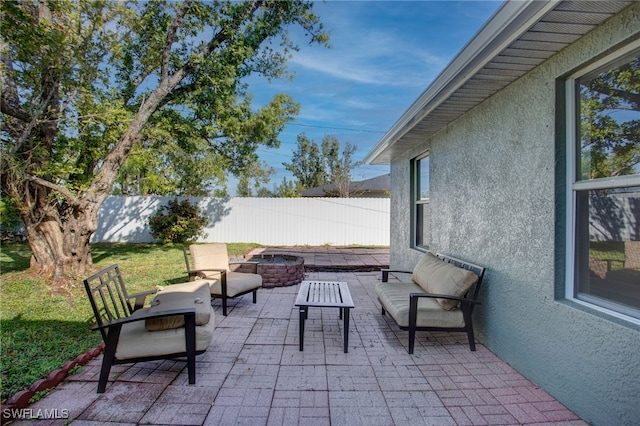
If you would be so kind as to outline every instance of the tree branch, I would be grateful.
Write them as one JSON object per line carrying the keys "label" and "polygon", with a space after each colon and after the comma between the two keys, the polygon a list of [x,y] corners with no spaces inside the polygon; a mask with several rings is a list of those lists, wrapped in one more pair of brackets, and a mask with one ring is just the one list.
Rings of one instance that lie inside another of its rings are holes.
{"label": "tree branch", "polygon": [[30,117],[30,121],[26,123],[22,130],[22,134],[16,138],[16,142],[11,152],[12,157],[26,149],[26,145],[29,140],[32,132],[40,122],[52,100],[54,95],[53,91],[48,93],[47,97],[43,99],[37,109],[36,114]]}
{"label": "tree branch", "polygon": [[[150,116],[157,110],[164,100],[197,65],[200,60],[208,56],[242,25],[242,23],[262,5],[263,0],[256,0],[248,10],[245,16],[236,16],[231,25],[224,28],[214,35],[210,42],[202,47],[192,60],[186,62],[167,80],[161,80],[159,84],[142,104],[126,132],[122,136],[116,145],[103,161],[89,190],[106,197],[122,165],[127,158],[134,143],[139,137]],[[167,43],[163,55],[169,55],[171,44]],[[163,68],[160,72],[168,72],[168,61],[165,65],[163,57]],[[182,14],[186,13],[186,5],[190,3],[186,2],[181,11]],[[172,25],[182,22],[182,15],[179,20],[174,20]],[[177,27],[167,33],[169,38],[171,31],[177,30]]]}
{"label": "tree branch", "polygon": [[[196,56],[198,60],[208,56],[228,38],[230,34],[237,30],[240,25],[261,6],[265,2],[262,0],[255,0],[244,16],[239,16],[234,19],[231,26],[223,27],[219,32],[215,34],[209,42],[200,49]],[[171,86],[174,87],[194,68],[194,60],[190,60],[183,65],[173,76],[171,79]]]}
{"label": "tree branch", "polygon": [[75,195],[65,188],[59,185],[50,182],[41,178],[27,174],[25,174],[25,180],[30,181],[58,192],[64,196],[73,204],[79,204],[80,202],[79,198]]}
{"label": "tree branch", "polygon": [[176,34],[178,29],[182,23],[187,12],[191,5],[191,0],[185,0],[168,28],[166,40],[163,50],[161,68],[161,81],[164,82],[168,81],[169,65],[171,48],[175,40]]}
{"label": "tree branch", "polygon": [[0,108],[2,112],[23,122],[27,122],[31,121],[31,117],[27,112],[20,108],[19,98],[16,84],[10,73],[13,68],[13,63],[11,57],[7,52],[8,46],[4,40],[0,40],[0,86],[2,87],[2,91],[0,101]]}
{"label": "tree branch", "polygon": [[606,95],[606,96],[625,100],[636,105],[640,105],[640,95],[636,93],[626,90],[620,89],[610,84],[604,83],[595,86],[594,89],[597,93]]}

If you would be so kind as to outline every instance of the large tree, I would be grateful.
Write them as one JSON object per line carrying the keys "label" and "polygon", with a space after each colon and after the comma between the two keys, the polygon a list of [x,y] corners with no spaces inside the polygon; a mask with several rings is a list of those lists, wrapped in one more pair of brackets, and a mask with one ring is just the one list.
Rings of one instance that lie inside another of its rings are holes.
{"label": "large tree", "polygon": [[627,175],[638,173],[640,161],[640,121],[639,117],[640,107],[640,59],[637,55],[626,62],[594,76],[588,76],[580,86],[581,94],[581,134],[584,138],[581,142],[582,166],[582,179],[593,179]]}
{"label": "large tree", "polygon": [[294,175],[298,192],[302,190],[322,186],[330,183],[335,184],[336,191],[332,191],[328,196],[348,197],[354,190],[351,186],[351,173],[354,168],[360,165],[361,161],[354,161],[352,157],[358,147],[347,142],[344,148],[340,153],[340,142],[334,135],[325,135],[320,145],[313,140],[308,138],[304,133],[297,136],[298,148],[293,152],[291,163],[283,163],[286,169]]}
{"label": "large tree", "polygon": [[296,180],[296,184],[298,191],[314,187],[320,186],[328,182],[325,165],[321,155],[320,149],[317,143],[302,133],[297,136],[297,149],[293,152],[291,162],[283,164],[286,169],[291,172]]}
{"label": "large tree", "polygon": [[361,165],[363,161],[357,161],[353,160],[353,155],[358,147],[347,142],[340,154],[340,142],[334,135],[325,135],[322,142],[322,149],[329,182],[335,185],[335,189],[327,192],[327,196],[342,197],[348,197],[361,192],[352,186],[352,173],[353,169]]}
{"label": "large tree", "polygon": [[289,97],[280,96],[258,111],[252,111],[247,87],[241,81],[256,72],[270,78],[285,76],[287,55],[296,47],[287,36],[287,27],[299,24],[314,42],[326,43],[326,37],[309,1],[148,1],[136,2],[80,0],[17,0],[1,2],[0,72],[2,123],[2,189],[19,208],[33,254],[31,267],[40,274],[50,274],[56,280],[69,275],[84,274],[92,265],[89,241],[97,226],[98,209],[111,191],[126,160],[146,143],[148,148],[170,134],[172,143],[187,144],[206,142],[205,149],[216,152],[222,166],[232,169],[254,161],[257,144],[278,145],[277,135],[298,108]]}
{"label": "large tree", "polygon": [[266,197],[271,196],[270,192],[263,186],[269,183],[271,178],[276,172],[274,168],[270,166],[267,162],[262,160],[263,161],[257,161],[249,166],[240,174],[236,192],[236,196],[241,197],[252,197],[255,189],[257,197]]}

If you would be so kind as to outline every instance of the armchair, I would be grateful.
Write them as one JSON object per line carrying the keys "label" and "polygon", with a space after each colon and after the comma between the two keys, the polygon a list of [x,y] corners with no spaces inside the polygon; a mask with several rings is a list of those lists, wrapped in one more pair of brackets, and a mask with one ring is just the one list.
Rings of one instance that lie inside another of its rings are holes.
{"label": "armchair", "polygon": [[213,281],[210,289],[212,297],[222,299],[223,316],[227,316],[227,299],[241,296],[248,293],[253,293],[253,303],[257,303],[257,289],[262,287],[262,278],[257,272],[257,265],[255,265],[254,273],[235,272],[230,270],[228,251],[225,243],[209,243],[207,244],[195,244],[183,248],[187,272],[190,280],[208,279]]}
{"label": "armchair", "polygon": [[[112,365],[161,359],[186,358],[187,362],[189,384],[195,384],[195,356],[205,352],[211,342],[215,325],[215,314],[210,305],[209,281],[171,285],[159,291],[153,290],[135,294],[128,294],[118,265],[112,265],[83,281],[97,324],[92,330],[100,330],[105,346],[97,393],[104,393]],[[144,307],[144,298],[149,295],[155,295],[149,307]]]}

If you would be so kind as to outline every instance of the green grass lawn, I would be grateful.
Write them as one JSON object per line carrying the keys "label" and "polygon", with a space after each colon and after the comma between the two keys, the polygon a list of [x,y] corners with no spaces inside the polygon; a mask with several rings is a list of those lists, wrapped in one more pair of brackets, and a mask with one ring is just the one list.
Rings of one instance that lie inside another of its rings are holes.
{"label": "green grass lawn", "polygon": [[[101,342],[100,333],[91,331],[94,317],[81,281],[70,283],[62,294],[52,294],[45,279],[31,274],[28,269],[31,252],[28,244],[3,244],[0,253],[0,337],[1,399],[4,400],[21,390],[27,389],[32,383],[97,345]],[[187,281],[182,246],[167,246],[152,244],[94,244],[92,248],[92,258],[97,270],[115,263],[119,264],[129,292],[135,292],[150,289],[157,285],[166,285]],[[260,245],[254,244],[231,243],[227,245],[230,256],[244,254]]]}
{"label": "green grass lawn", "polygon": [[624,264],[626,259],[624,242],[607,241],[603,242],[590,242],[590,257],[607,261],[608,260],[611,264],[611,270],[615,270],[624,269]]}

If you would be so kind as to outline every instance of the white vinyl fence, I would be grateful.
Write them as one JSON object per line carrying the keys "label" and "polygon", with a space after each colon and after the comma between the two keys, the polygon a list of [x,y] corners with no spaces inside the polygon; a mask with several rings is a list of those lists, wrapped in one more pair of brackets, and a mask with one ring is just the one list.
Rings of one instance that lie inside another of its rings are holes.
{"label": "white vinyl fence", "polygon": [[[390,242],[390,198],[233,198],[229,199],[188,197],[189,201],[198,206],[209,217],[209,225],[205,231],[207,236],[199,242],[250,242],[266,245],[280,246],[295,245],[365,245],[388,246]],[[92,242],[124,242],[139,243],[154,242],[147,223],[149,217],[174,198],[160,197],[113,197],[106,198],[99,212],[98,228],[92,238]]]}

